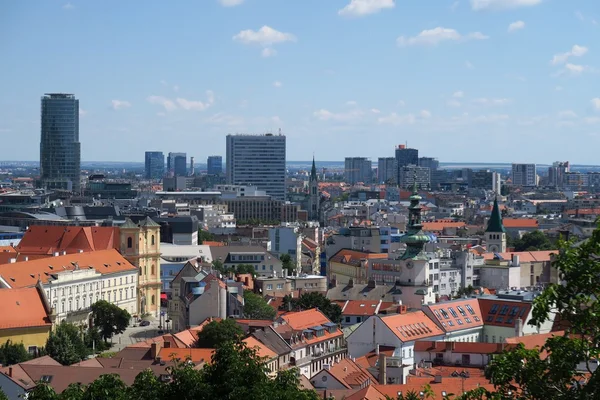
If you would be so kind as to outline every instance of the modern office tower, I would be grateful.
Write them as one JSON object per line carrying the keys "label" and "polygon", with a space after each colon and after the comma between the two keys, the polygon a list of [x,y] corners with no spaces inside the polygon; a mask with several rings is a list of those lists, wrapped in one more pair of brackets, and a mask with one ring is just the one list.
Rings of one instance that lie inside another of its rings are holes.
{"label": "modern office tower", "polygon": [[164,176],[165,170],[165,161],[163,152],[155,151],[146,151],[145,154],[145,179],[160,179]]}
{"label": "modern office tower", "polygon": [[346,182],[353,185],[359,182],[365,183],[367,184],[372,182],[373,175],[372,166],[372,162],[366,158],[362,157],[345,157],[345,178]]}
{"label": "modern office tower", "polygon": [[523,186],[528,187],[537,186],[536,164],[518,164],[512,163],[512,184],[515,186]]}
{"label": "modern office tower", "polygon": [[80,153],[79,130],[79,100],[72,94],[50,93],[44,95],[41,99],[41,130],[40,153],[40,183],[43,188],[67,190],[78,192],[80,188]]}
{"label": "modern office tower", "polygon": [[431,181],[430,169],[425,167],[421,167],[414,165],[409,165],[407,166],[399,167],[399,186],[404,189],[411,189],[416,179],[418,189],[429,189]]}
{"label": "modern office tower", "polygon": [[418,160],[418,165],[422,167],[426,167],[430,169],[432,171],[437,170],[439,167],[439,162],[436,158],[428,157],[420,157]]}
{"label": "modern office tower", "polygon": [[393,157],[378,157],[377,178],[377,183],[382,184],[395,184],[397,176],[396,169],[397,171],[396,163],[396,159]]}
{"label": "modern office tower", "polygon": [[187,157],[186,153],[181,153],[169,152],[167,159],[167,168],[170,176],[187,176]]}
{"label": "modern office tower", "polygon": [[209,156],[207,160],[207,173],[210,175],[218,175],[222,174],[223,170],[222,165],[222,157],[220,156]]}
{"label": "modern office tower", "polygon": [[566,162],[554,162],[551,167],[548,168],[548,185],[556,187],[562,187],[564,183],[565,178],[565,174],[570,172],[570,166],[568,161]]}
{"label": "modern office tower", "polygon": [[399,145],[396,149],[395,153],[395,157],[397,162],[397,167],[399,168],[403,166],[412,165],[419,165],[418,149],[408,148],[404,145]]}
{"label": "modern office tower", "polygon": [[263,190],[275,200],[285,200],[286,194],[286,136],[281,134],[276,135],[268,133],[263,135],[247,135],[239,134],[226,136],[226,184],[256,186],[259,190]]}

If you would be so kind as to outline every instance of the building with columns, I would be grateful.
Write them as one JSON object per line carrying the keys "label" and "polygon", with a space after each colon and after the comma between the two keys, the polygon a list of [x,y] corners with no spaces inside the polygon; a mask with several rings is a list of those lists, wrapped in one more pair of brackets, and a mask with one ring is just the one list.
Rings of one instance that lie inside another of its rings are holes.
{"label": "building with columns", "polygon": [[160,297],[161,291],[160,268],[160,225],[148,217],[136,224],[128,218],[124,224],[120,226],[120,249],[123,256],[132,264],[138,268],[137,303],[137,312],[141,315],[148,313],[157,317],[160,315]]}

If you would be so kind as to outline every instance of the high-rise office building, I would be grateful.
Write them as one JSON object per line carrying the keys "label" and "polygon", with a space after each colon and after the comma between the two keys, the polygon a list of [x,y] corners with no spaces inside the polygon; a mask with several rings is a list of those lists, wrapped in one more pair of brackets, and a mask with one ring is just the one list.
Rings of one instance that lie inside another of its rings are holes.
{"label": "high-rise office building", "polygon": [[163,177],[165,172],[165,161],[163,152],[155,151],[146,151],[145,154],[145,179],[159,179]]}
{"label": "high-rise office building", "polygon": [[378,157],[377,176],[377,183],[382,184],[394,184],[397,182],[396,163],[396,159],[393,157]]}
{"label": "high-rise office building", "polygon": [[404,145],[400,145],[396,148],[395,155],[398,168],[409,165],[419,165],[418,149],[408,148]]}
{"label": "high-rise office building", "polygon": [[426,167],[430,169],[432,171],[437,170],[439,167],[439,162],[436,158],[428,157],[420,157],[418,160],[418,165],[422,167]]}
{"label": "high-rise office building", "polygon": [[222,165],[222,157],[220,156],[209,156],[207,160],[207,173],[210,175],[218,175],[222,174],[223,170]]}
{"label": "high-rise office building", "polygon": [[536,164],[518,164],[512,163],[512,172],[511,176],[513,185],[518,186],[532,187],[537,185]]}
{"label": "high-rise office building", "polygon": [[407,165],[399,168],[399,186],[404,189],[411,189],[416,181],[418,189],[430,189],[431,180],[430,169],[426,167],[421,167],[414,165]]}
{"label": "high-rise office building", "polygon": [[187,157],[186,153],[182,153],[170,152],[167,158],[167,168],[170,176],[187,176]]}
{"label": "high-rise office building", "polygon": [[274,199],[285,200],[286,194],[286,136],[281,134],[275,135],[269,133],[262,135],[226,135],[226,180],[227,184],[256,186],[259,190],[263,190]]}
{"label": "high-rise office building", "polygon": [[41,130],[40,153],[40,183],[43,188],[80,191],[80,153],[79,130],[79,101],[73,94],[52,93],[44,95],[41,99]]}
{"label": "high-rise office building", "polygon": [[568,161],[566,162],[554,162],[551,167],[548,168],[548,185],[555,187],[562,187],[564,183],[566,173],[570,172],[570,165]]}
{"label": "high-rise office building", "polygon": [[372,182],[373,175],[372,166],[372,162],[366,158],[362,157],[345,157],[345,179],[347,183],[351,184],[355,184],[359,182],[365,183],[367,184]]}

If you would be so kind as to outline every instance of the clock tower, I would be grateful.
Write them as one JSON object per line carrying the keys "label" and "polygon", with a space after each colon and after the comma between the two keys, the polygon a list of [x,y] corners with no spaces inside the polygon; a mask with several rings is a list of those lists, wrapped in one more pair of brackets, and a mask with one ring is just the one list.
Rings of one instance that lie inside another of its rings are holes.
{"label": "clock tower", "polygon": [[417,191],[416,176],[415,178],[413,188],[413,192],[409,199],[410,199],[410,204],[408,208],[409,212],[409,219],[407,227],[407,234],[401,238],[401,242],[406,243],[406,250],[401,259],[406,261],[406,266],[411,268],[420,263],[416,261],[427,261],[428,259],[423,253],[423,248],[426,243],[430,242],[430,237],[422,231],[421,212],[422,208],[420,204],[421,197]]}
{"label": "clock tower", "polygon": [[506,252],[506,231],[504,225],[503,227],[502,219],[497,200],[495,197],[490,219],[489,219],[485,235],[487,250],[488,253],[499,253]]}

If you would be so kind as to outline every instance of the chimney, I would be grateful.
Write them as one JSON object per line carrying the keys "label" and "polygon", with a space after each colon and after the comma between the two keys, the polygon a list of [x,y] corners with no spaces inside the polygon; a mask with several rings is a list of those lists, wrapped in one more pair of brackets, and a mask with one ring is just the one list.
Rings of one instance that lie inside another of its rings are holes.
{"label": "chimney", "polygon": [[376,355],[378,355],[379,357],[380,353],[380,348],[379,344],[377,344],[375,350]]}
{"label": "chimney", "polygon": [[53,255],[54,256],[56,257],[59,256],[59,252],[54,252]]}
{"label": "chimney", "polygon": [[9,261],[9,263],[16,263],[16,258],[10,258]]}
{"label": "chimney", "polygon": [[368,288],[373,289],[376,287],[375,280],[371,279],[368,282]]}
{"label": "chimney", "polygon": [[520,260],[518,255],[514,254],[512,256],[512,266],[515,267],[519,267],[520,265]]}
{"label": "chimney", "polygon": [[435,375],[434,379],[434,383],[442,383],[442,375],[438,374],[439,375]]}
{"label": "chimney", "polygon": [[523,320],[520,318],[519,317],[516,321],[515,326],[515,336],[518,337],[522,337],[523,335]]}
{"label": "chimney", "polygon": [[349,279],[347,286],[351,288],[354,286],[354,282],[353,279]]}
{"label": "chimney", "polygon": [[8,369],[8,376],[11,377],[13,376],[13,369],[11,365]]}
{"label": "chimney", "polygon": [[450,342],[446,342],[446,351],[447,351],[451,352],[455,350],[455,342],[449,341]]}
{"label": "chimney", "polygon": [[385,385],[387,381],[387,371],[386,358],[385,354],[380,354],[379,357],[379,363],[378,361],[379,367],[379,379],[378,379],[380,384]]}
{"label": "chimney", "polygon": [[156,343],[156,342],[151,344],[151,348],[150,353],[151,357],[153,360],[156,359],[160,351],[161,347],[160,343]]}

